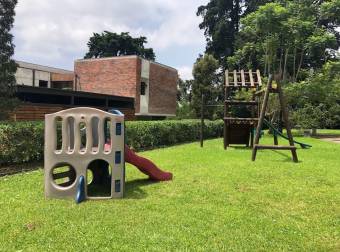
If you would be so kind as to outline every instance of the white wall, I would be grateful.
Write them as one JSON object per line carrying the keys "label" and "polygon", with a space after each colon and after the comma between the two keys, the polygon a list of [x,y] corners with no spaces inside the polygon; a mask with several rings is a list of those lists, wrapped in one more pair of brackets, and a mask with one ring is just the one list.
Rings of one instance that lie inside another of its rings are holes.
{"label": "white wall", "polygon": [[35,86],[38,87],[39,87],[39,80],[49,81],[48,82],[48,87],[50,87],[50,74],[49,72],[39,71],[36,70],[35,73]]}
{"label": "white wall", "polygon": [[[31,69],[29,69],[18,67],[15,75],[17,84],[22,85],[33,86],[33,70]],[[49,81],[48,82],[48,87],[50,87],[50,81],[51,83],[50,77],[51,79],[51,74],[48,72],[43,71],[35,70],[35,81],[34,85],[37,87],[39,87],[39,80]]]}
{"label": "white wall", "polygon": [[32,86],[33,84],[33,71],[31,69],[27,69],[18,67],[15,75],[17,84],[21,85],[25,85]]}
{"label": "white wall", "polygon": [[[140,95],[140,113],[143,114],[147,114],[149,111],[149,89],[150,81],[149,83],[150,71],[150,62],[147,60],[142,59],[141,74],[141,82],[145,82],[147,86],[146,89],[145,95]],[[138,84],[141,85],[141,84],[142,83]]]}

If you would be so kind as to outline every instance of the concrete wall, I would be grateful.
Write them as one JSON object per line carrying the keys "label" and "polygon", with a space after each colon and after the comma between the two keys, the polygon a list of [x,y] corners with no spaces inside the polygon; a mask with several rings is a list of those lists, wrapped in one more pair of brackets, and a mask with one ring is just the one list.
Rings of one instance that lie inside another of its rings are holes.
{"label": "concrete wall", "polygon": [[48,87],[50,87],[51,78],[51,74],[49,72],[41,71],[33,69],[29,69],[18,67],[15,76],[16,76],[17,84],[23,85],[34,86],[39,87],[39,80],[47,81],[48,83]]}
{"label": "concrete wall", "polygon": [[[21,85],[34,86],[39,87],[39,80],[47,81],[48,85],[46,86],[51,87],[51,82],[53,78],[53,75],[55,75],[55,78],[67,79],[73,82],[74,77],[74,73],[71,71],[50,67],[43,66],[31,63],[24,62],[20,61],[15,61],[18,65],[17,71],[15,75],[16,76],[17,84]],[[58,80],[61,81],[67,81],[65,80]]]}
{"label": "concrete wall", "polygon": [[149,89],[150,69],[150,61],[142,59],[141,62],[141,79],[140,83],[144,82],[146,86],[145,90],[145,94],[143,96],[140,91],[140,108],[139,112],[142,114],[148,114],[149,110]]}
{"label": "concrete wall", "polygon": [[33,70],[30,69],[20,68],[21,67],[17,68],[17,71],[15,75],[16,76],[16,80],[17,84],[22,85],[33,86]]}
{"label": "concrete wall", "polygon": [[49,82],[48,83],[48,87],[52,86],[51,85],[51,74],[52,73],[43,71],[35,70],[34,69],[35,73],[35,85],[33,86],[39,87],[39,82],[40,80],[45,81]]}

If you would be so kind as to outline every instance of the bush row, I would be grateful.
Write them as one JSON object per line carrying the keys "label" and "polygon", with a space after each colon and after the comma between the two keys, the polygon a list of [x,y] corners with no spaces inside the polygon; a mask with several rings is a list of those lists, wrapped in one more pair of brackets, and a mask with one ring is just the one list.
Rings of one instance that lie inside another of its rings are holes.
{"label": "bush row", "polygon": [[[169,121],[135,121],[126,123],[126,141],[128,145],[138,151],[142,150],[174,145],[179,143],[192,142],[198,140],[200,135],[200,120],[171,120]],[[43,122],[18,122],[14,123],[0,124],[0,164],[31,162],[32,161],[39,161],[43,159],[44,137],[44,126]],[[206,121],[205,126],[205,138],[221,137],[223,130],[223,121]]]}
{"label": "bush row", "polygon": [[42,160],[43,156],[44,140],[44,126],[42,122],[20,122],[18,123],[0,124],[0,164],[13,163],[19,163]]}

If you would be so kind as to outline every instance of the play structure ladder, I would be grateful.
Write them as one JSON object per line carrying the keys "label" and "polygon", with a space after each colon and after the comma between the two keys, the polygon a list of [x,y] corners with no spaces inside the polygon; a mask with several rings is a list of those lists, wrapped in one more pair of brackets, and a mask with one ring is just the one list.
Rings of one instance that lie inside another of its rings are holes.
{"label": "play structure ladder", "polygon": [[[244,144],[249,147],[249,139],[250,141],[250,146],[253,146],[254,133],[253,133],[259,119],[258,114],[259,114],[258,109],[259,103],[255,99],[254,93],[262,86],[262,82],[261,78],[260,71],[253,72],[252,70],[246,71],[242,70],[238,71],[235,70],[231,72],[228,70],[226,70],[225,75],[225,91],[224,114],[224,150],[231,144]],[[251,117],[245,118],[237,117],[233,117],[229,116],[231,106],[247,106],[251,107]],[[229,99],[229,95],[236,90],[241,90],[244,89],[247,91],[250,89],[253,93],[251,101],[245,101],[241,100]]]}
{"label": "play structure ladder", "polygon": [[[288,118],[288,113],[282,89],[280,83],[277,83],[276,89],[275,87],[274,89],[272,83],[274,78],[270,74],[267,87],[265,90],[264,98],[257,127],[256,131],[255,140],[252,153],[252,161],[255,161],[256,159],[257,150],[261,150],[261,149],[265,150],[269,149],[274,150],[290,150],[292,155],[293,162],[298,162],[297,152],[296,151],[296,147],[294,146],[294,142]],[[265,121],[265,114],[267,109],[269,98],[270,93],[274,93],[278,94],[282,115],[283,121],[286,128],[287,134],[287,138],[289,142],[289,146],[278,146],[276,140],[274,145],[259,145],[260,136],[263,124]],[[263,91],[259,91],[254,94],[258,96],[263,94]]]}

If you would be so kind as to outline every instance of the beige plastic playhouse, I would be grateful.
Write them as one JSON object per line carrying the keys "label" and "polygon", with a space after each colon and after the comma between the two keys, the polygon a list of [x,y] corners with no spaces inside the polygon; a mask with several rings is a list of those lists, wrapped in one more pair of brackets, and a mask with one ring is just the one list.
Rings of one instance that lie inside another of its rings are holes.
{"label": "beige plastic playhouse", "polygon": [[44,178],[45,182],[45,196],[51,198],[75,198],[82,180],[84,185],[85,199],[123,198],[124,192],[125,177],[124,146],[124,115],[105,112],[101,110],[90,108],[72,108],[52,114],[45,115],[45,151],[44,164],[45,174]]}

